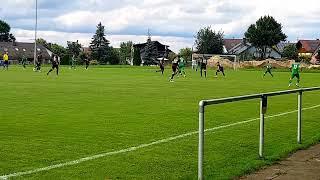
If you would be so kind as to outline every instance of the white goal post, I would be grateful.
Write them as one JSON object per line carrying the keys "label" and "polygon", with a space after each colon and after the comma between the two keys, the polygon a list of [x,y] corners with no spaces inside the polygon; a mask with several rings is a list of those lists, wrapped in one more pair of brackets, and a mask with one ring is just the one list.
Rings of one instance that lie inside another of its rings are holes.
{"label": "white goal post", "polygon": [[292,90],[272,92],[268,93],[256,94],[241,96],[225,98],[218,99],[204,100],[200,101],[199,106],[199,134],[198,157],[198,179],[203,180],[204,178],[203,174],[204,152],[204,138],[205,130],[204,126],[205,118],[205,107],[212,105],[222,104],[226,103],[242,101],[254,99],[260,99],[260,122],[259,145],[259,155],[262,159],[264,156],[264,137],[265,133],[264,129],[264,124],[265,116],[268,104],[267,101],[268,97],[278,96],[282,95],[291,94],[298,94],[297,103],[297,143],[301,144],[302,138],[302,96],[304,92],[319,91],[320,87],[313,87],[311,88],[305,88]]}
{"label": "white goal post", "polygon": [[211,58],[216,56],[226,58],[232,58],[233,60],[233,69],[236,70],[239,68],[239,62],[236,55],[232,55],[220,54],[203,54],[193,53],[192,56],[192,63],[197,62],[201,60],[201,58],[206,58],[204,59],[209,60]]}

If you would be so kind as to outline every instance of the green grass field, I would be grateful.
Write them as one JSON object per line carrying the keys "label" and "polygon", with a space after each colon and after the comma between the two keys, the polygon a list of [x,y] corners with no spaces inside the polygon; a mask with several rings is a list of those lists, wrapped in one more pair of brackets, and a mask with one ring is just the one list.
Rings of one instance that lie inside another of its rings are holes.
{"label": "green grass field", "polygon": [[[8,72],[0,70],[1,81],[0,86],[1,95],[0,102],[0,176],[21,172],[29,171],[96,155],[125,149],[145,144],[150,144],[144,147],[83,162],[76,164],[15,177],[11,179],[197,179],[197,152],[198,138],[197,134],[153,144],[150,143],[198,130],[198,104],[199,100],[288,89],[289,72],[275,72],[275,77],[262,78],[262,71],[227,71],[227,78],[213,78],[213,70],[209,70],[209,78],[200,78],[200,74],[188,69],[188,78],[177,78],[174,84],[167,81],[171,71],[166,70],[166,75],[162,77],[159,73],[155,73],[156,68],[100,67],[90,69],[86,72],[82,67],[74,71],[64,67],[59,77],[52,74],[46,77],[45,73],[50,67],[45,67],[43,73],[32,72],[31,67],[25,71],[19,67],[11,67]],[[206,133],[205,150],[205,178],[210,179],[228,179],[239,176],[276,161],[294,151],[320,141],[320,107],[303,111],[303,145],[296,145],[296,113],[266,119],[266,137],[265,148],[266,160],[258,159],[259,121],[220,129]],[[207,107],[206,109],[206,128],[212,128],[259,117],[259,99]],[[272,115],[295,110],[297,105],[297,95],[288,95],[269,99],[268,115]],[[302,87],[320,86],[320,73],[302,73]],[[320,92],[308,92],[303,97],[303,107],[307,108],[320,104]]]}

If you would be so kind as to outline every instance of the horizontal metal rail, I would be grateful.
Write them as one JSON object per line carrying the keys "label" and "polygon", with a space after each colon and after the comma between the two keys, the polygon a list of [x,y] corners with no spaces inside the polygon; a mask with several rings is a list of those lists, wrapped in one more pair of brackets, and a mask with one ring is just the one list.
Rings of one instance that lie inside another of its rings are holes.
{"label": "horizontal metal rail", "polygon": [[232,97],[224,98],[217,99],[205,100],[200,101],[199,106],[199,135],[198,158],[198,179],[203,180],[203,171],[204,149],[204,129],[205,107],[211,105],[227,103],[247,100],[256,99],[260,99],[260,124],[259,147],[259,155],[262,159],[264,148],[264,117],[266,109],[267,99],[269,97],[284,95],[291,94],[298,94],[298,119],[297,142],[301,144],[302,121],[302,93],[304,92],[315,91],[320,90],[320,87],[312,87],[310,88],[305,88],[290,90],[273,92],[256,94],[241,96]]}
{"label": "horizontal metal rail", "polygon": [[245,100],[256,99],[260,98],[263,96],[267,96],[269,97],[283,95],[288,94],[292,94],[300,92],[306,92],[311,91],[320,90],[320,87],[313,87],[311,88],[305,88],[292,90],[282,91],[272,92],[266,93],[256,94],[241,96],[232,97],[216,99],[208,100],[204,100],[200,101],[199,106],[206,106],[210,105],[226,103],[231,102],[241,101]]}

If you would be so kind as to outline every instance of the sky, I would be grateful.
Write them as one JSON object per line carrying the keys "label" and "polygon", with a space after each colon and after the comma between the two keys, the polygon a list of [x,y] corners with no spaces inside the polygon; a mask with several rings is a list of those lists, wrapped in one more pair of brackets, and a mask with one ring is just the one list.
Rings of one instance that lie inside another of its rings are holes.
{"label": "sky", "polygon": [[[320,38],[320,8],[318,0],[229,0],[38,0],[38,36],[45,39],[50,42],[57,43],[65,46],[67,41],[74,41],[78,40],[84,46],[89,46],[91,39],[94,34],[96,29],[96,25],[100,22],[105,26],[107,38],[113,47],[119,47],[120,43],[129,40],[135,43],[141,43],[146,42],[148,29],[150,29],[153,40],[158,40],[163,43],[169,45],[172,50],[176,52],[180,49],[186,47],[192,47],[194,44],[194,37],[199,29],[208,26],[217,31],[223,31],[226,38],[242,38],[249,25],[255,23],[258,18],[265,15],[271,15],[283,26],[283,30],[288,37],[287,41],[295,41],[298,39],[315,39]],[[1,0],[0,15],[0,19],[4,20],[9,23],[12,29],[12,33],[16,36],[17,41],[32,42],[34,37],[35,11],[35,0]]]}

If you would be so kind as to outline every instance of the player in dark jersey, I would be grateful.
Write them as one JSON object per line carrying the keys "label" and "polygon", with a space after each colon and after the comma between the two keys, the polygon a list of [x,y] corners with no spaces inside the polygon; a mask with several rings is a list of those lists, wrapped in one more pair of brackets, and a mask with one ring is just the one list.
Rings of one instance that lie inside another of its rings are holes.
{"label": "player in dark jersey", "polygon": [[266,70],[263,76],[264,78],[267,73],[268,73],[273,77],[274,77],[271,71],[272,69],[272,65],[268,62],[270,61],[267,61]]}
{"label": "player in dark jersey", "polygon": [[203,70],[206,78],[207,76],[207,61],[204,56],[203,58],[202,56],[201,62],[200,66],[201,64],[201,71],[200,69],[201,77],[203,77]]}
{"label": "player in dark jersey", "polygon": [[218,62],[217,67],[216,76],[214,77],[218,77],[218,73],[220,72],[224,75],[222,76],[225,76],[224,69],[224,67],[219,63],[221,62]]}
{"label": "player in dark jersey", "polygon": [[170,82],[174,82],[174,80],[173,80],[175,75],[178,73],[178,64],[180,60],[180,55],[178,55],[174,60],[172,63],[172,75],[170,79]]}
{"label": "player in dark jersey", "polygon": [[84,62],[86,65],[86,70],[88,70],[90,63],[90,61],[88,57],[87,56],[84,60]]}
{"label": "player in dark jersey", "polygon": [[161,69],[155,72],[161,72],[163,76],[165,68],[164,59],[164,57],[159,63],[160,68]]}
{"label": "player in dark jersey", "polygon": [[51,74],[49,73],[51,72],[55,69],[56,69],[56,73],[58,77],[59,71],[59,67],[58,56],[57,55],[53,55],[53,58],[51,60],[52,68],[48,71],[47,75]]}

